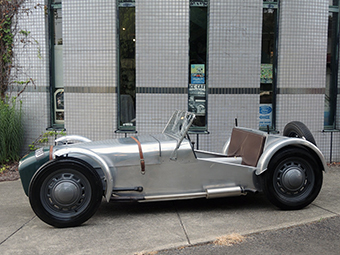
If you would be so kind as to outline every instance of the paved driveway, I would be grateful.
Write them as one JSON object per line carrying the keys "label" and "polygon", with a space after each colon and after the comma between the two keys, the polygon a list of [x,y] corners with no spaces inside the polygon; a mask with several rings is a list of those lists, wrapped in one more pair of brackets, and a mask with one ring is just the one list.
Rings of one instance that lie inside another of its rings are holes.
{"label": "paved driveway", "polygon": [[321,193],[314,203],[301,211],[283,211],[275,208],[260,194],[250,194],[241,197],[210,200],[203,199],[183,201],[134,204],[128,203],[120,204],[103,202],[96,214],[82,226],[74,228],[58,229],[45,224],[36,217],[30,207],[29,202],[22,189],[20,181],[0,182],[0,254],[125,254],[132,254],[144,251],[152,251],[202,242],[211,241],[220,236],[236,233],[243,235],[262,231],[282,228],[319,220],[340,214],[340,195],[338,191],[340,180],[340,169],[332,169],[324,175],[324,183]]}

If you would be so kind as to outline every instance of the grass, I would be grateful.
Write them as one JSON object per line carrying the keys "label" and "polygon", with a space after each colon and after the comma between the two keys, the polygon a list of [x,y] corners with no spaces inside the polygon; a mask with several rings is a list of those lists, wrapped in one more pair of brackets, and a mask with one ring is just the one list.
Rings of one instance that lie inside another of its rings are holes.
{"label": "grass", "polygon": [[20,157],[20,153],[23,140],[23,133],[22,116],[21,101],[17,102],[16,98],[11,98],[13,99],[6,98],[5,101],[0,100],[0,164],[5,163],[11,161],[17,161]]}

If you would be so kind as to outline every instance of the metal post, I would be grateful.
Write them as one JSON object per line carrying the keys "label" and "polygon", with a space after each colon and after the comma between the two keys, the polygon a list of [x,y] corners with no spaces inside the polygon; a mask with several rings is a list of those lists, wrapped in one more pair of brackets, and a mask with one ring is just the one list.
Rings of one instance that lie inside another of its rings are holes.
{"label": "metal post", "polygon": [[332,144],[333,136],[333,132],[331,132],[331,136],[330,147],[330,163],[332,163]]}

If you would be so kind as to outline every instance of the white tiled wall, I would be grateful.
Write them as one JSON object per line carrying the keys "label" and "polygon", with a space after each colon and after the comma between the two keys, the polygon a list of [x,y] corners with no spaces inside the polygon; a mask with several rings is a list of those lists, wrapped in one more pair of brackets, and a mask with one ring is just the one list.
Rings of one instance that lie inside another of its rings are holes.
{"label": "white tiled wall", "polygon": [[[209,30],[209,71],[208,84],[209,88],[260,88],[260,82],[261,40],[262,16],[262,1],[210,1]],[[238,94],[210,94],[208,97],[208,127],[209,135],[201,135],[199,139],[200,149],[209,150],[220,152],[235,123],[237,117],[239,125],[255,128],[258,128],[259,94],[246,94],[242,95]]]}
{"label": "white tiled wall", "polygon": [[[324,111],[324,94],[319,94],[324,91],[326,79],[326,65],[327,43],[328,19],[328,1],[286,1],[281,1],[279,14],[278,69],[277,81],[278,89],[282,91],[286,89],[295,89],[295,94],[285,93],[277,95],[277,129],[281,131],[288,122],[296,120],[303,122],[308,126],[314,136],[319,147],[324,151],[329,145],[325,134],[321,134],[323,129]],[[317,94],[307,94],[314,89],[321,91]],[[300,93],[297,89],[302,89]],[[300,6],[304,6],[303,10]]]}
{"label": "white tiled wall", "polygon": [[262,2],[250,0],[241,2],[236,0],[230,1],[211,1],[210,5],[209,45],[209,87],[231,87],[240,88],[259,87],[260,73],[261,49],[262,10]]}
{"label": "white tiled wall", "polygon": [[[117,50],[116,1],[96,0],[63,0],[63,46],[65,101],[65,126],[69,134],[80,134],[96,140],[123,136],[114,132],[117,128]],[[224,94],[213,93],[208,96],[208,134],[199,136],[200,149],[216,151],[220,151],[234,124],[235,117],[240,125],[258,129],[258,121],[261,54],[262,0],[210,0],[209,13],[208,46],[208,88],[241,88],[249,93],[241,94],[228,91]],[[138,92],[136,98],[136,126],[139,134],[161,132],[168,118],[175,109],[187,109],[187,95],[189,59],[189,0],[136,0],[136,84]],[[276,127],[281,132],[287,122],[294,120],[302,121],[310,128],[326,158],[330,160],[330,133],[323,133],[324,96],[322,91],[325,87],[328,14],[329,0],[281,0],[279,6],[279,28],[277,84],[278,85]],[[17,47],[16,51],[24,53],[18,60],[35,82],[36,90],[34,86],[22,94],[27,143],[33,140],[49,126],[50,107],[48,90],[49,84],[47,29],[46,19],[43,8],[37,10],[20,24],[30,31],[39,44],[23,48]],[[182,90],[174,94],[156,93],[146,93],[142,88],[176,88]],[[340,133],[333,133],[333,160],[340,160],[339,140]],[[37,57],[38,48],[42,58]],[[191,137],[196,142],[196,135]]]}
{"label": "white tiled wall", "polygon": [[111,138],[113,137],[113,132],[115,129],[115,123],[113,117],[116,113],[116,95],[112,93],[65,93],[65,102],[67,102],[67,109],[73,109],[67,111],[66,118],[66,129],[68,134],[78,134],[87,137],[92,140],[101,140]]}
{"label": "white tiled wall", "polygon": [[[184,0],[171,1],[163,0],[158,1],[140,0],[136,2],[136,87],[187,87],[188,76],[189,44],[189,6],[188,1]],[[138,114],[143,114],[143,103],[139,103],[137,110]]]}
{"label": "white tiled wall", "polygon": [[[24,145],[22,151],[25,154],[28,150],[28,144],[31,143],[45,131],[49,124],[50,113],[49,108],[50,100],[49,102],[48,85],[49,77],[48,65],[49,61],[48,57],[47,40],[45,28],[45,16],[43,6],[33,8],[40,1],[31,0],[21,7],[24,9],[31,9],[30,15],[20,11],[17,27],[18,31],[22,30],[29,32],[29,36],[25,36],[19,33],[15,36],[15,42],[14,55],[15,57],[12,69],[13,79],[20,82],[30,80],[31,81],[19,98],[22,102],[24,129]],[[23,87],[14,84],[10,89],[12,96],[16,96]],[[23,38],[27,43],[20,42]]]}
{"label": "white tiled wall", "polygon": [[[63,45],[65,100],[65,127],[68,134],[80,134],[95,140],[112,138],[116,127],[117,112],[116,107],[117,106],[115,89],[117,81],[116,38],[116,5],[115,1],[84,1],[80,0],[76,1],[64,0],[62,8],[63,14]],[[78,92],[73,90],[74,87],[78,88]],[[86,88],[91,88],[91,90],[86,90]]]}

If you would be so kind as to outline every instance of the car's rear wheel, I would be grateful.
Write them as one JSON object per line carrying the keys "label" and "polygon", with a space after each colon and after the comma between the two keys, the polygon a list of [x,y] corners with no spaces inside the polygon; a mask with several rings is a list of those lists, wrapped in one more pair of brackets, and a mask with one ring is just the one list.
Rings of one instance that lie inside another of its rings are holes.
{"label": "car's rear wheel", "polygon": [[317,163],[311,155],[306,150],[299,148],[288,148],[290,149],[285,149],[274,156],[270,162],[267,170],[262,177],[263,179],[263,191],[270,202],[279,208],[291,210],[300,209],[310,204],[318,195],[321,189],[323,177],[322,172],[318,167]]}
{"label": "car's rear wheel", "polygon": [[32,209],[40,219],[49,224],[56,227],[73,227],[81,224],[90,218],[97,210],[101,202],[103,192],[102,183],[98,174],[92,167],[83,162],[71,159],[61,159],[52,161],[43,166],[33,178],[30,184],[29,191],[29,198]]}
{"label": "car's rear wheel", "polygon": [[305,139],[310,142],[316,145],[315,139],[314,138],[312,134],[305,124],[301,123],[303,122],[295,121],[291,121],[293,122],[289,122],[285,127],[283,133],[284,136],[290,137],[301,138]]}

